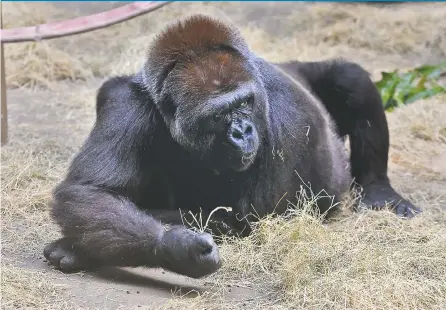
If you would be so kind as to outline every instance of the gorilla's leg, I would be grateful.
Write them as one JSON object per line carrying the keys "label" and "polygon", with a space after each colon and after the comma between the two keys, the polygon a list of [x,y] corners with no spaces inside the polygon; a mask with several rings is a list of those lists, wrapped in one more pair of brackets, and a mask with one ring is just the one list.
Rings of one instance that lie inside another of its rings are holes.
{"label": "gorilla's leg", "polygon": [[46,246],[44,250],[45,257],[54,265],[64,271],[74,271],[84,269],[91,269],[104,266],[133,267],[139,266],[160,267],[194,278],[204,276],[217,270],[221,264],[217,247],[210,234],[195,233],[182,226],[172,226],[167,228],[158,221],[137,208],[134,204],[125,198],[93,186],[62,183],[55,192],[55,200],[53,208],[53,215],[62,229],[64,237]]}
{"label": "gorilla's leg", "polygon": [[392,188],[387,173],[388,166],[389,134],[388,126],[380,94],[365,70],[357,64],[341,61],[333,61],[329,62],[320,62],[292,63],[288,64],[293,71],[297,70],[308,82],[313,91],[321,100],[335,121],[341,136],[349,135],[351,147],[351,159],[352,173],[356,183],[363,187],[363,198],[362,203],[369,207],[376,209],[384,207],[386,203],[394,207],[397,214],[408,217],[412,217],[420,210],[402,197]]}

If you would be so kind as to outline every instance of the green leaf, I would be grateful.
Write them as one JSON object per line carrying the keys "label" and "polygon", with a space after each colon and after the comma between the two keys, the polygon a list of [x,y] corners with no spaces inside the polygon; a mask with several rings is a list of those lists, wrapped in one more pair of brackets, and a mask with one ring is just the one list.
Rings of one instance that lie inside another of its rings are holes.
{"label": "green leaf", "polygon": [[392,72],[381,72],[382,77],[380,81],[376,82],[375,84],[379,91],[382,99],[385,110],[391,111],[398,106],[411,103],[421,99],[425,99],[441,93],[446,93],[446,85],[444,86],[440,85],[438,79],[445,75],[446,75],[446,61],[438,65],[426,65],[416,68],[404,73],[400,73],[396,70]]}
{"label": "green leaf", "polygon": [[405,103],[408,104],[421,99],[425,99],[441,93],[444,93],[445,91],[444,89],[440,87],[435,87],[437,88],[433,88],[418,92],[412,95],[407,97]]}
{"label": "green leaf", "polygon": [[434,79],[439,77],[442,73],[446,73],[446,62],[445,62],[436,66],[426,65],[420,67],[413,70],[423,75],[428,79]]}

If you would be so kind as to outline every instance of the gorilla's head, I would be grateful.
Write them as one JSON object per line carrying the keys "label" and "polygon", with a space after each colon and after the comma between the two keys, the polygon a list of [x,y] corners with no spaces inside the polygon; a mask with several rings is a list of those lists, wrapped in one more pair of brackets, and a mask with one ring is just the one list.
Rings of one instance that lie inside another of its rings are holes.
{"label": "gorilla's head", "polygon": [[204,16],[195,16],[184,21],[172,25],[157,38],[151,47],[145,68],[146,82],[162,115],[176,142],[193,155],[208,163],[213,171],[220,172],[227,170],[243,171],[249,168],[256,158],[266,126],[267,101],[266,94],[246,44],[235,30],[227,25]]}

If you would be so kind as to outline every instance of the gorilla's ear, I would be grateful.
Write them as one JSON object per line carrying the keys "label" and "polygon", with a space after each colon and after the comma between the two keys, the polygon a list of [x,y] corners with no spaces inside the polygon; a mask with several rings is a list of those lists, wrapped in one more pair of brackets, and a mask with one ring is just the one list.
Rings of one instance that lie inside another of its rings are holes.
{"label": "gorilla's ear", "polygon": [[162,104],[158,104],[157,106],[160,113],[167,123],[171,123],[175,118],[175,114],[177,109],[176,104],[172,98],[167,94],[163,99],[163,100]]}
{"label": "gorilla's ear", "polygon": [[135,80],[141,87],[147,91],[149,96],[154,102],[158,110],[166,121],[170,121],[174,118],[176,110],[176,104],[168,91],[161,94],[161,91],[164,86],[165,81],[169,73],[172,71],[176,64],[176,61],[166,65],[165,69],[158,78],[157,78],[152,75],[150,75],[145,66],[135,75]]}

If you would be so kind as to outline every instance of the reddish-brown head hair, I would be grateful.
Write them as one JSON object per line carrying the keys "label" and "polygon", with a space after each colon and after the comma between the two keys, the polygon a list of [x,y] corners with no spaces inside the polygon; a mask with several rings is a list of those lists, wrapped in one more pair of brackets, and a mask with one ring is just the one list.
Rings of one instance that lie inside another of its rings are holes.
{"label": "reddish-brown head hair", "polygon": [[246,69],[245,59],[249,58],[249,51],[248,46],[235,27],[204,15],[195,15],[186,19],[172,24],[159,34],[149,48],[148,57],[145,67],[146,79],[150,79],[151,90],[156,100],[162,88],[165,79],[171,70],[175,67],[175,74],[172,78],[177,87],[181,87],[182,92],[186,97],[188,92],[198,100],[197,95],[206,96],[224,91],[229,88],[235,87],[237,83],[248,81],[250,77]]}

